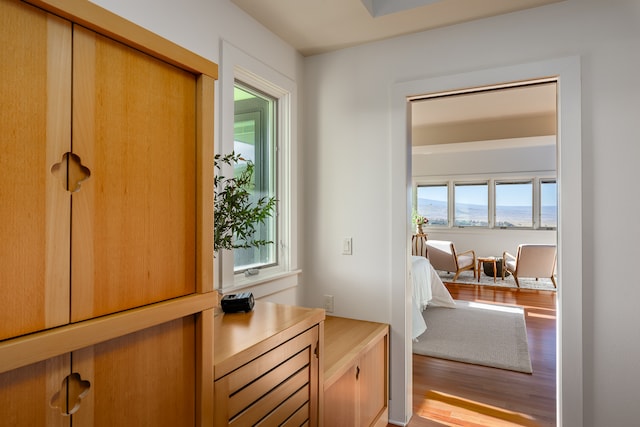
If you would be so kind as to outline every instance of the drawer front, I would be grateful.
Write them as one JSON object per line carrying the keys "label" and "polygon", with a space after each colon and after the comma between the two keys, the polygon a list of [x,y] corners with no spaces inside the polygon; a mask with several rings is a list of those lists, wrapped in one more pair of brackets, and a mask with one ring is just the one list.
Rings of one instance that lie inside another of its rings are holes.
{"label": "drawer front", "polygon": [[[236,416],[232,418],[229,424],[231,426],[240,426],[240,427],[257,425],[260,420],[278,416],[287,418],[294,412],[286,413],[277,410],[285,405],[297,392],[302,390],[304,401],[305,404],[309,399],[309,378],[308,371],[303,370],[295,374],[284,382],[276,387],[267,394],[261,397]],[[274,425],[267,423],[263,425]]]}
{"label": "drawer front", "polygon": [[314,420],[310,424],[315,425],[316,416],[313,412],[318,404],[312,400],[317,398],[318,376],[318,362],[314,353],[318,340],[318,326],[303,333],[263,354],[219,379],[215,383],[216,405],[216,425],[244,426],[257,425],[271,426],[300,421],[297,425]]}

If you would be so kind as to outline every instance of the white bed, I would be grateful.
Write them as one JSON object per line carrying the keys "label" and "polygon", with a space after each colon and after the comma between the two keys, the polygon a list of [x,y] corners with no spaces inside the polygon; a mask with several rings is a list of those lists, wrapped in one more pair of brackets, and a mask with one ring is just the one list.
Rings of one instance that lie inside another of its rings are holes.
{"label": "white bed", "polygon": [[435,306],[455,308],[455,302],[427,258],[420,256],[411,256],[412,268],[411,272],[413,287],[413,314],[412,339],[416,339],[420,335],[426,331],[427,327],[421,312],[429,305]]}

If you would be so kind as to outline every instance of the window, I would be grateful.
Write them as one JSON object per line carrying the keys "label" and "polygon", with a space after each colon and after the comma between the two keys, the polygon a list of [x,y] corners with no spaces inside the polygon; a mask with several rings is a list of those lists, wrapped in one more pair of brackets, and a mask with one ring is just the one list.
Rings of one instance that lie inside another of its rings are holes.
{"label": "window", "polygon": [[551,177],[554,171],[540,171],[539,175],[527,176],[505,173],[498,176],[482,175],[456,182],[456,177],[430,177],[421,182],[420,178],[416,179],[414,210],[419,214],[425,216],[430,220],[426,227],[461,227],[479,227],[509,229],[541,229],[548,230],[557,228],[557,190],[556,177]]}
{"label": "window", "polygon": [[430,226],[448,226],[448,187],[446,183],[440,185],[422,185],[417,187],[417,207],[416,209],[418,214],[426,217],[429,221]]}
{"label": "window", "polygon": [[544,179],[540,181],[540,227],[547,228],[557,228],[557,185],[556,180],[548,180]]}
{"label": "window", "polygon": [[[277,102],[274,98],[237,81],[234,88],[234,152],[254,163],[252,197],[257,200],[263,197],[267,198],[276,197],[276,162],[275,157],[276,137],[275,133],[276,125],[276,106]],[[275,215],[266,220],[264,224],[258,224],[254,239],[270,241],[275,243],[257,248],[235,249],[233,255],[235,272],[242,272],[247,270],[276,264],[277,221]],[[240,171],[246,167],[246,164],[235,164],[235,176],[239,175]]]}
{"label": "window", "polygon": [[[223,40],[220,79],[220,134],[215,149],[216,153],[239,152],[254,162],[254,188],[256,196],[265,195],[275,196],[277,200],[275,215],[258,232],[262,234],[256,237],[275,242],[258,249],[225,250],[217,253],[214,260],[216,275],[214,279],[215,287],[224,293],[233,293],[242,290],[251,291],[256,298],[291,289],[298,285],[298,241],[295,233],[298,222],[298,204],[294,202],[298,193],[298,171],[295,165],[297,149],[297,86],[295,82],[268,64],[261,61]],[[222,172],[230,177],[233,171],[227,170]]]}
{"label": "window", "polygon": [[460,227],[484,227],[488,226],[488,182],[483,183],[461,184],[456,183],[454,186],[454,205],[455,209],[454,218],[454,225]]}
{"label": "window", "polygon": [[497,181],[495,184],[495,227],[506,228],[516,227],[525,228],[529,228],[533,227],[533,181],[521,182],[503,182]]}

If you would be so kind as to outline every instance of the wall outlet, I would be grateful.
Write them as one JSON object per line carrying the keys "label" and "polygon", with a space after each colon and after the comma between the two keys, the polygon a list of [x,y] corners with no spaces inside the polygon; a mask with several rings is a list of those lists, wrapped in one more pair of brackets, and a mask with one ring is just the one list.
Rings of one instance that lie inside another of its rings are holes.
{"label": "wall outlet", "polygon": [[334,308],[334,299],[333,295],[324,295],[324,309],[328,312],[330,313],[333,312]]}
{"label": "wall outlet", "polygon": [[350,237],[345,237],[343,240],[342,254],[345,255],[352,255],[352,238]]}

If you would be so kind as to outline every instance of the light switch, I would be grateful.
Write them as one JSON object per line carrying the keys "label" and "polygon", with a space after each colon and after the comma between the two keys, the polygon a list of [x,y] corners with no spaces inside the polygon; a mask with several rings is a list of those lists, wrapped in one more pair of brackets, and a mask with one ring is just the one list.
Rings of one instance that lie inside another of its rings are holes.
{"label": "light switch", "polygon": [[342,254],[345,255],[352,255],[352,239],[351,237],[347,237],[343,239],[343,247]]}

